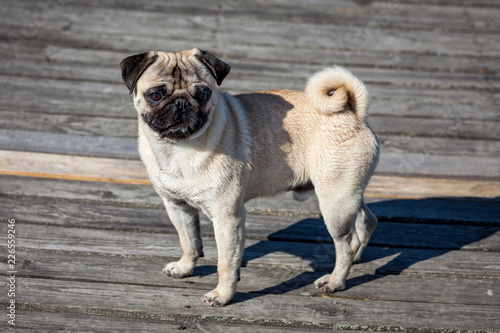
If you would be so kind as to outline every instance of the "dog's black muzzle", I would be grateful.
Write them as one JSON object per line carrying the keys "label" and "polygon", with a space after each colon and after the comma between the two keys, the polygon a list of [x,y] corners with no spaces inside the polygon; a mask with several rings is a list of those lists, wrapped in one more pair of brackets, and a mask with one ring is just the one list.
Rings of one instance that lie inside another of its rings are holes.
{"label": "dog's black muzzle", "polygon": [[200,110],[195,110],[188,100],[184,98],[178,98],[161,109],[148,112],[142,116],[144,121],[163,138],[178,139],[185,139],[194,133],[201,129],[207,118],[205,114]]}

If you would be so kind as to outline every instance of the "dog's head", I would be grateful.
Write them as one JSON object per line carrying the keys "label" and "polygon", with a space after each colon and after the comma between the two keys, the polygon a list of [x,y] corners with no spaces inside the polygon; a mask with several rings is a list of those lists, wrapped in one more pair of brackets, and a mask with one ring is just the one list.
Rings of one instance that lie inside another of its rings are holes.
{"label": "dog's head", "polygon": [[153,51],[128,57],[121,62],[122,76],[124,82],[131,94],[134,93],[134,104],[142,120],[162,138],[173,142],[197,137],[205,131],[209,124],[218,101],[216,86],[220,84],[230,71],[230,66],[210,53],[196,48],[176,53],[158,52]]}

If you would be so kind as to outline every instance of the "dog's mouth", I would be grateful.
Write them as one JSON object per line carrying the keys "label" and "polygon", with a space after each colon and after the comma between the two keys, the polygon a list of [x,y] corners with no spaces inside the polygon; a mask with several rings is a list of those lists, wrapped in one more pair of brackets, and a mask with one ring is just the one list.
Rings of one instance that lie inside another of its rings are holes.
{"label": "dog's mouth", "polygon": [[200,110],[195,110],[191,107],[180,107],[178,103],[162,110],[149,112],[142,115],[143,120],[149,125],[149,127],[159,134],[162,139],[182,140],[188,138],[193,134],[199,131],[205,123],[208,115]]}

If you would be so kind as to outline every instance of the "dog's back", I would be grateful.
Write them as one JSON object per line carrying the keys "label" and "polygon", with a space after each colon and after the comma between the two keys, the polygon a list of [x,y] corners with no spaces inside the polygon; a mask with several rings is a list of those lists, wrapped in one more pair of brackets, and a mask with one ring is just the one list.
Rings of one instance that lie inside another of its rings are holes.
{"label": "dog's back", "polygon": [[[366,120],[367,102],[368,93],[363,83],[346,70],[337,66],[318,72],[310,78],[304,92],[289,90],[272,90],[236,95],[244,111],[252,133],[251,161],[259,172],[249,178],[254,182],[248,189],[251,193],[253,187],[258,195],[270,195],[287,190],[310,188],[311,178],[320,178],[319,174],[324,174],[325,168],[332,171],[350,169],[359,178],[364,180],[358,185],[364,188],[378,161],[378,143]],[[249,198],[254,196],[249,192]]]}

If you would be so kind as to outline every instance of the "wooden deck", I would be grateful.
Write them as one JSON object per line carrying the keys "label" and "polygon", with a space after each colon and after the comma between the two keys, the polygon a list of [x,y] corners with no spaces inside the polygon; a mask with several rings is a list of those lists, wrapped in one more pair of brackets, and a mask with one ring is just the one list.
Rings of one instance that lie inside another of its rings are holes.
{"label": "wooden deck", "polygon": [[[0,183],[1,253],[0,274],[4,278],[16,270],[16,327],[7,323],[8,287],[0,292],[1,314],[0,331],[175,332],[306,332],[318,330],[417,332],[500,331],[500,19],[500,3],[494,0],[464,1],[439,0],[223,1],[0,0]],[[332,63],[346,67],[367,83],[371,96],[369,120],[381,143],[381,161],[366,193],[366,200],[381,221],[360,264],[353,266],[345,291],[325,296],[312,286],[312,281],[333,268],[333,245],[320,218],[315,198],[299,204],[288,195],[248,203],[247,241],[239,289],[233,303],[223,308],[208,308],[199,298],[217,284],[216,251],[211,222],[202,218],[205,254],[191,278],[176,280],[161,274],[164,264],[180,256],[177,236],[157,195],[151,187],[136,148],[136,113],[120,77],[119,62],[126,56],[151,49],[175,51],[194,47],[211,50],[232,65],[232,71],[221,88],[234,93],[272,88],[303,89],[307,76]],[[14,269],[7,264],[8,220],[16,220],[16,263]]]}

